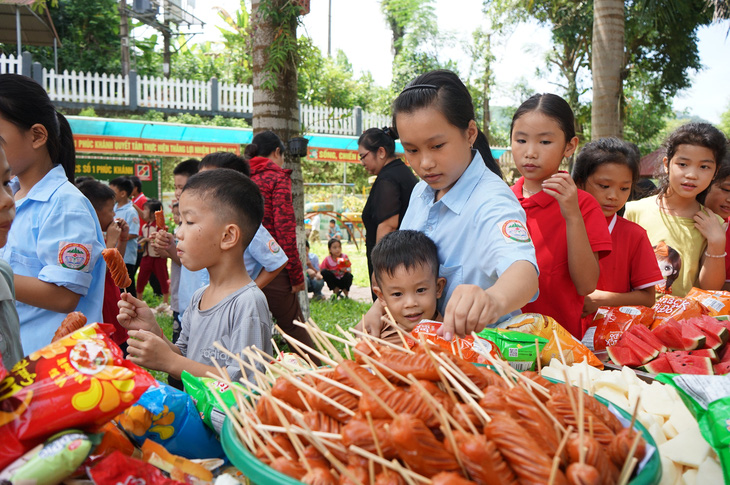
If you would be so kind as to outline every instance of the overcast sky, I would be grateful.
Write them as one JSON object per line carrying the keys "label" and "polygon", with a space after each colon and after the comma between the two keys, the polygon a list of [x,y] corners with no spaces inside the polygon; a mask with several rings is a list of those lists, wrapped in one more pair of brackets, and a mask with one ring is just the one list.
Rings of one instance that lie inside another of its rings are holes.
{"label": "overcast sky", "polygon": [[[332,0],[332,53],[341,48],[348,57],[356,73],[370,71],[377,84],[385,86],[391,82],[391,34],[380,11],[379,0]],[[692,75],[693,85],[675,97],[674,106],[676,110],[686,110],[716,124],[721,114],[730,107],[730,38],[726,38],[730,21],[699,29],[700,55],[705,69]],[[499,106],[519,104],[510,87],[522,78],[527,79],[529,86],[536,92],[560,92],[552,82],[558,80],[557,75],[535,76],[536,68],[545,68],[544,55],[551,46],[549,30],[533,24],[521,25],[509,38],[502,39],[493,48],[496,59],[494,70],[498,92],[491,104]],[[436,14],[440,31],[452,33],[457,40],[454,46],[445,50],[442,57],[458,61],[462,75],[468,75],[470,61],[463,46],[477,27],[486,24],[481,8],[482,0],[435,0]],[[326,55],[327,49],[328,0],[311,0],[311,13],[303,17],[304,31]],[[204,31],[204,38],[215,39],[220,37],[214,25],[224,25],[210,6],[221,6],[233,14],[240,4],[239,0],[207,0],[204,7],[199,0],[196,15],[207,22]]]}

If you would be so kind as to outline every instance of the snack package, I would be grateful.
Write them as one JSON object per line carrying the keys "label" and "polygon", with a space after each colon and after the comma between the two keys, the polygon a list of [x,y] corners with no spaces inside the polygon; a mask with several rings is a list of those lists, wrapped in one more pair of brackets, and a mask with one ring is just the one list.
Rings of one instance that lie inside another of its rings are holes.
{"label": "snack package", "polygon": [[[205,424],[212,429],[219,435],[226,417],[225,411],[220,406],[219,402],[214,395],[216,393],[227,407],[231,407],[237,405],[235,396],[228,383],[205,377],[201,378],[193,376],[187,372],[183,371],[182,378],[186,393],[190,395]],[[240,384],[233,383],[233,385],[243,388]]]}
{"label": "snack package", "polygon": [[[172,479],[187,483],[193,483],[197,480],[206,483],[212,482],[213,478],[213,473],[200,464],[195,463],[185,458],[170,453],[161,445],[148,439],[142,444],[143,460],[168,473]],[[218,460],[221,464],[223,460]]]}
{"label": "snack package", "polygon": [[100,435],[89,435],[77,430],[67,430],[56,434],[50,438],[43,444],[37,446],[16,460],[0,473],[0,480],[8,480],[12,483],[32,483],[36,485],[56,485],[68,477],[82,464],[89,454],[93,446],[99,442]]}
{"label": "snack package", "polygon": [[[423,320],[417,324],[410,334],[415,341],[419,343],[421,334],[427,340],[439,346],[444,350],[461,357],[468,362],[485,364],[489,364],[489,361],[479,353],[471,349],[475,344],[473,336],[466,336],[462,338],[454,337],[452,341],[448,341],[437,335],[437,330],[441,327],[442,323],[428,320]],[[481,338],[479,344],[480,351],[484,353],[489,353],[494,359],[503,359],[496,345],[487,339]]]}
{"label": "snack package", "polygon": [[676,297],[668,295],[664,295],[656,301],[653,307],[655,314],[655,319],[650,329],[653,329],[664,323],[667,319],[672,318],[678,321],[694,317],[698,317],[706,312],[703,306],[697,300]]}
{"label": "snack package", "polygon": [[94,429],[108,421],[134,403],[155,381],[146,371],[124,358],[121,350],[105,332],[114,330],[112,325],[96,323],[84,327],[20,360],[0,384],[0,470],[29,449],[42,442],[49,435],[69,428]]}
{"label": "snack package", "polygon": [[[536,366],[537,357],[548,342],[548,339],[519,332],[492,328],[485,328],[478,335],[494,343],[500,351],[502,358],[518,371],[535,370]],[[537,339],[537,349],[535,343]]]}
{"label": "snack package", "polygon": [[286,374],[290,373],[286,369],[291,368],[303,370],[312,370],[311,365],[303,358],[297,354],[292,352],[281,352],[272,363],[273,364],[267,371],[267,376],[272,377],[274,380],[281,375],[276,370],[283,370]]}
{"label": "snack package", "polygon": [[730,292],[718,290],[705,290],[697,288],[692,288],[685,298],[699,302],[707,311],[710,316],[730,315]]}
{"label": "snack package", "polygon": [[[696,419],[703,437],[716,452],[722,466],[722,472],[724,476],[724,483],[730,483],[730,381],[727,377],[715,376],[685,375],[659,374],[656,379],[674,387],[687,407]],[[717,478],[701,477],[698,474],[696,484],[722,483]],[[688,443],[687,447],[693,447],[695,452],[701,447]],[[699,473],[703,472],[703,465],[699,466]]]}
{"label": "snack package", "polygon": [[147,439],[160,443],[172,454],[192,459],[201,458],[223,458],[224,454],[221,445],[213,431],[205,426],[190,396],[166,384],[158,382],[158,387],[151,388],[141,396],[138,402],[118,417],[119,425],[140,445]]}
{"label": "snack package", "polygon": [[655,311],[651,308],[640,306],[622,306],[620,307],[601,307],[598,312],[594,320],[595,326],[589,327],[583,337],[582,342],[586,347],[592,351],[601,351],[616,344],[623,333],[636,324],[643,325],[648,328],[652,326],[655,316]]}
{"label": "snack package", "polygon": [[585,361],[592,366],[603,369],[603,364],[588,348],[575,338],[562,326],[549,316],[533,313],[528,313],[515,316],[506,321],[499,324],[499,328],[530,334],[548,339],[548,343],[544,347],[541,353],[541,365],[548,365],[553,358],[559,358],[559,349],[554,335],[557,334],[566,364]]}
{"label": "snack package", "polygon": [[118,428],[115,422],[111,421],[107,423],[98,431],[101,435],[101,441],[95,448],[84,463],[87,466],[91,466],[117,450],[125,455],[137,458],[142,458],[142,451],[134,445],[124,431]]}
{"label": "snack package", "polygon": [[140,460],[126,456],[122,452],[115,451],[96,465],[87,469],[87,473],[96,485],[119,484],[172,485],[179,485],[183,483],[166,477],[161,471],[152,465]]}

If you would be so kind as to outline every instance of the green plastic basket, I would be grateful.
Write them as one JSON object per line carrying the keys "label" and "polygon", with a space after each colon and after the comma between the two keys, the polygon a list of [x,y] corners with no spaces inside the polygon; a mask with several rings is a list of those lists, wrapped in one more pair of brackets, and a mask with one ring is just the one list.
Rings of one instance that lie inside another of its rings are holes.
{"label": "green plastic basket", "polygon": [[[227,418],[222,428],[221,439],[223,448],[228,458],[253,484],[260,485],[280,484],[287,485],[299,485],[303,483],[273,469],[256,458],[240,441],[232,424]],[[658,449],[640,472],[630,481],[630,485],[657,485],[660,481],[662,472]],[[654,440],[645,428],[637,421],[634,428],[639,430],[647,442],[656,448]],[[630,420],[631,416],[622,409],[616,407],[623,417]],[[595,396],[602,404],[607,405],[607,401],[601,397]]]}

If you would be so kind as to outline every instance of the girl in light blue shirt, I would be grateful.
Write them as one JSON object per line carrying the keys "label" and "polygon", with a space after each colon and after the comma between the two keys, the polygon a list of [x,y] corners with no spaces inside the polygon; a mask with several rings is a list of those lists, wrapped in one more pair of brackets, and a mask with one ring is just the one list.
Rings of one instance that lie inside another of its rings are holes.
{"label": "girl in light blue shirt", "polygon": [[72,134],[67,119],[57,112],[44,89],[29,77],[4,73],[0,78],[0,139],[14,178],[10,183],[16,204],[16,217],[8,236],[8,242],[0,254],[12,266],[23,349],[26,355],[48,344],[66,314],[73,311],[82,311],[90,323],[101,321],[105,265],[100,252],[105,246],[99,222],[91,204],[72,183],[75,169],[75,153]]}
{"label": "girl in light blue shirt", "polygon": [[[407,161],[421,179],[414,189],[400,229],[421,230],[437,244],[439,255],[439,276],[446,278],[446,287],[438,308],[444,316],[444,323],[440,331],[448,341],[455,334],[464,336],[508,317],[537,296],[538,274],[534,248],[525,224],[525,214],[516,197],[502,180],[499,168],[492,156],[485,135],[477,128],[471,96],[459,77],[449,71],[441,70],[427,73],[418,77],[407,86],[393,103],[393,125],[401,140]],[[377,302],[363,323],[370,334],[379,334],[380,327]]]}

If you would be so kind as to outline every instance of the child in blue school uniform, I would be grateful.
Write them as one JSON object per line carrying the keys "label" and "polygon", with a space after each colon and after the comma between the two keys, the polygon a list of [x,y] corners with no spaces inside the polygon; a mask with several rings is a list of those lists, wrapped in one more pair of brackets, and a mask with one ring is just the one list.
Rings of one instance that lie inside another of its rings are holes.
{"label": "child in blue school uniform", "polygon": [[[23,356],[18,315],[15,307],[13,273],[12,269],[6,260],[0,259],[0,364],[6,369],[11,369]],[[12,223],[15,216],[15,204],[9,183],[11,179],[10,169],[3,149],[0,144],[0,179],[3,185],[0,191],[0,248],[5,246]]]}
{"label": "child in blue school uniform", "polygon": [[71,129],[65,117],[57,112],[43,88],[31,78],[13,74],[2,74],[0,78],[0,136],[14,178],[10,183],[16,205],[16,217],[8,236],[8,242],[0,254],[12,266],[23,350],[26,355],[48,344],[66,314],[73,311],[81,311],[91,323],[101,321],[105,265],[100,254],[105,245],[98,219],[91,204],[72,183],[75,170],[75,153]]}
{"label": "child in blue school uniform", "polygon": [[[401,140],[407,161],[421,179],[414,189],[400,229],[421,230],[437,244],[439,258],[438,276],[446,278],[446,288],[437,308],[444,314],[443,337],[450,340],[454,334],[465,335],[507,318],[535,297],[538,289],[538,273],[533,244],[526,228],[525,214],[515,196],[501,179],[499,168],[492,156],[486,137],[477,127],[471,96],[462,81],[452,71],[438,70],[419,76],[407,86],[393,103],[394,127]],[[382,307],[376,302],[366,316],[364,327],[371,334],[380,335]]]}
{"label": "child in blue school uniform", "polygon": [[126,177],[119,177],[110,181],[109,185],[115,193],[116,202],[114,207],[115,217],[124,220],[129,227],[129,234],[127,237],[126,250],[123,257],[131,282],[130,286],[126,290],[134,296],[137,296],[135,280],[135,276],[137,265],[138,242],[137,238],[140,231],[140,219],[133,203],[129,198],[134,188],[132,181]]}

